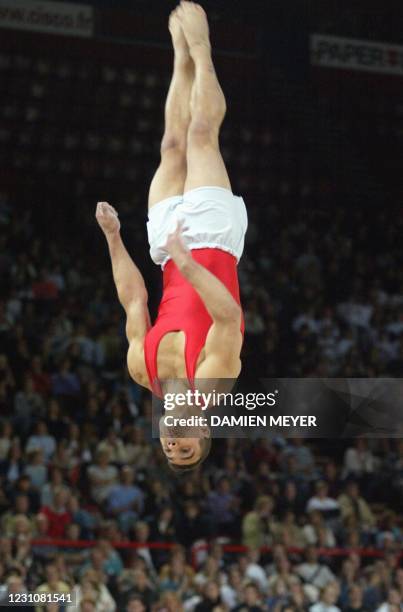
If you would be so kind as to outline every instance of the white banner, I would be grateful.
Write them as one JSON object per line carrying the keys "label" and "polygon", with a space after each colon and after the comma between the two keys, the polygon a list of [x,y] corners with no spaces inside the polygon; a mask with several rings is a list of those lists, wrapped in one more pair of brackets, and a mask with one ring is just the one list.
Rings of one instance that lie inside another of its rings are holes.
{"label": "white banner", "polygon": [[57,3],[46,0],[0,0],[0,27],[7,28],[82,37],[92,37],[94,32],[94,14],[92,6],[68,3]]}
{"label": "white banner", "polygon": [[315,65],[343,69],[397,75],[403,76],[403,46],[379,42],[373,42],[365,40],[343,38],[335,36],[331,36],[315,34],[311,36],[311,63]]}

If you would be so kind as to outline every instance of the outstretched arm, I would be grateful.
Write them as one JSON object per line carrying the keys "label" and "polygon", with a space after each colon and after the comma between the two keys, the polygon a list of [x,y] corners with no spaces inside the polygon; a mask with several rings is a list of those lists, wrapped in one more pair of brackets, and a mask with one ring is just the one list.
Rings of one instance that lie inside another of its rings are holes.
{"label": "outstretched arm", "polygon": [[147,304],[148,296],[143,277],[126,250],[120,234],[120,223],[116,209],[104,202],[97,204],[96,218],[105,235],[107,242],[111,259],[113,276],[119,300],[125,310],[127,318],[126,331],[129,343],[128,362],[129,369],[132,375],[139,383],[143,384],[144,373],[143,362],[143,341],[149,326],[149,314]]}
{"label": "outstretched arm", "polygon": [[118,295],[119,300],[126,312],[129,308],[133,300],[147,302],[147,293],[142,275],[129,255],[123,243],[120,233],[120,222],[116,211],[110,204],[103,202],[97,204],[96,214],[96,218],[105,235],[107,242],[111,259],[114,280]]}

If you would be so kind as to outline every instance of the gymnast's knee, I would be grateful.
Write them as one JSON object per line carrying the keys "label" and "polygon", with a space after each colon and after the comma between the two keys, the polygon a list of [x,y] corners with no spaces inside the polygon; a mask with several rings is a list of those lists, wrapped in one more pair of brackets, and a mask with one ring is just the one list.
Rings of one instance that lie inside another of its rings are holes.
{"label": "gymnast's knee", "polygon": [[220,125],[219,121],[213,118],[199,116],[192,119],[189,128],[187,142],[188,148],[201,147],[213,144],[217,142]]}
{"label": "gymnast's knee", "polygon": [[176,133],[173,131],[167,131],[164,135],[161,144],[160,149],[161,157],[167,156],[174,157],[178,157],[178,159],[186,158],[186,136],[181,134]]}

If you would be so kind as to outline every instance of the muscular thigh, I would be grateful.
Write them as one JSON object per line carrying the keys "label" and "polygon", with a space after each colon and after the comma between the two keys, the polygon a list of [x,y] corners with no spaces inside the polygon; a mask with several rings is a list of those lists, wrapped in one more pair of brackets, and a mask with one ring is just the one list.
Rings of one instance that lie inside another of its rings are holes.
{"label": "muscular thigh", "polygon": [[148,207],[150,208],[155,204],[167,198],[174,196],[183,194],[186,176],[186,157],[184,151],[173,147],[161,152],[161,161],[151,183],[149,194]]}
{"label": "muscular thigh", "polygon": [[187,173],[184,190],[186,192],[199,187],[208,186],[222,187],[231,190],[231,185],[225,164],[220,151],[218,137],[215,133],[205,132],[201,130],[189,133],[187,149]]}

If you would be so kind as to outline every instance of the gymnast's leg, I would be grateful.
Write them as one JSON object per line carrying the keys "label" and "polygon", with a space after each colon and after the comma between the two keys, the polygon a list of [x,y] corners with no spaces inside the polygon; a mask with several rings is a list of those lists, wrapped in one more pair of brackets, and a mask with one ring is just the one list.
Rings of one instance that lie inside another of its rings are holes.
{"label": "gymnast's leg", "polygon": [[195,3],[183,0],[177,11],[188,45],[190,54],[195,66],[195,77],[191,97],[191,120],[188,132],[187,145],[187,175],[184,190],[186,192],[198,187],[207,186],[216,186],[231,189],[231,185],[219,146],[219,131],[225,115],[226,109],[225,97],[218,81],[212,59],[208,24],[206,15],[202,7]]}
{"label": "gymnast's leg", "polygon": [[178,8],[170,14],[169,29],[171,34],[174,51],[174,65],[173,74],[165,106],[165,129],[161,145],[161,161],[150,187],[149,196],[149,208],[158,202],[169,197],[183,194],[187,170],[186,155],[187,136],[190,120],[190,99],[194,78],[194,67],[178,16]]}

